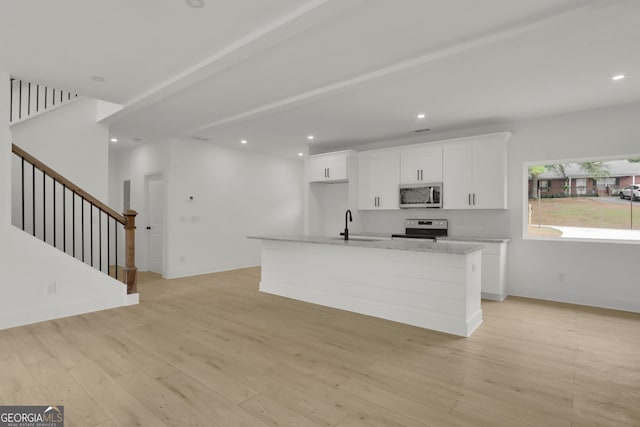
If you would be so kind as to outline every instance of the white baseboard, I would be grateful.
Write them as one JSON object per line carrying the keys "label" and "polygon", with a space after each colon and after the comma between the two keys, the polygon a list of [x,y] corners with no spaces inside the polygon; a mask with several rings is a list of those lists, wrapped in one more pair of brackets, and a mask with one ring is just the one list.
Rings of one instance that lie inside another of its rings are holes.
{"label": "white baseboard", "polygon": [[61,318],[74,316],[97,311],[119,307],[123,306],[122,297],[110,297],[112,298],[89,301],[84,301],[68,305],[58,306],[52,308],[37,306],[28,308],[24,307],[22,311],[10,313],[3,313],[0,317],[0,330],[20,326]]}
{"label": "white baseboard", "polygon": [[482,292],[481,294],[481,298],[487,300],[499,301],[503,301],[506,297],[506,295],[502,295],[490,293]]}

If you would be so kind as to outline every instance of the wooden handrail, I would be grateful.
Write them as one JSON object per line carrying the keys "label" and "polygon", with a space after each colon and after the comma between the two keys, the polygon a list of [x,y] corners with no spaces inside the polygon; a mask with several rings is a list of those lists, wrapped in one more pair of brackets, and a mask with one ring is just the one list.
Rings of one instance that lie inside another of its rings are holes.
{"label": "wooden handrail", "polygon": [[64,185],[71,191],[77,194],[87,201],[106,213],[120,223],[124,225],[127,223],[124,215],[120,214],[78,186],[24,150],[12,143],[12,152],[18,156],[24,159],[46,174],[54,179],[59,183]]}
{"label": "wooden handrail", "polygon": [[[54,180],[54,204],[55,202],[55,183],[65,186],[70,191],[95,207],[124,226],[124,233],[125,241],[124,243],[125,255],[123,270],[123,281],[127,288],[127,294],[137,293],[137,269],[135,265],[135,219],[137,212],[133,210],[128,210],[121,215],[96,198],[24,150],[12,143],[12,152],[19,157],[33,166],[43,172],[43,177],[48,176]],[[91,228],[91,264],[93,267],[93,228]],[[118,279],[117,252],[116,248],[116,270],[115,278]],[[34,220],[33,233],[35,237],[35,207],[34,210]],[[46,232],[43,230],[43,239],[46,243]],[[84,247],[85,243],[83,242],[82,260],[84,261]],[[55,225],[54,228],[54,242],[53,246],[55,247]],[[54,225],[55,223],[55,206],[54,208]],[[24,229],[24,212],[23,214],[23,231]],[[74,238],[74,251],[75,249],[75,236]],[[24,187],[23,189],[23,201],[24,199]],[[109,233],[107,222],[107,234]],[[110,260],[107,254],[107,262]],[[43,193],[44,191],[44,180],[43,182]],[[83,215],[83,225],[84,223],[84,212]]]}

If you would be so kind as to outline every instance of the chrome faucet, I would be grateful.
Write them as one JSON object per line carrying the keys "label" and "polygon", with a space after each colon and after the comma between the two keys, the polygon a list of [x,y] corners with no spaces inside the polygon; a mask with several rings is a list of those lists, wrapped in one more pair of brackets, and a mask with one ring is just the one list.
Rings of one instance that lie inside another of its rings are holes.
{"label": "chrome faucet", "polygon": [[348,222],[352,222],[352,215],[351,210],[347,210],[345,213],[345,228],[343,233],[340,233],[341,236],[344,236],[344,241],[349,240]]}

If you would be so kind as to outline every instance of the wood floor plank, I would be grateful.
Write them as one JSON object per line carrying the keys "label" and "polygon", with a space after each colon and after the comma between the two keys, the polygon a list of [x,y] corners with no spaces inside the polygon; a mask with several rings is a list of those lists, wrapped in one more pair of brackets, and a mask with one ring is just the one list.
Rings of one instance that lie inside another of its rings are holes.
{"label": "wood floor plank", "polygon": [[114,380],[107,375],[97,364],[92,363],[73,368],[69,371],[71,376],[80,384],[87,393],[109,417],[116,425],[124,427],[135,426],[166,427],[166,425],[152,412],[137,399]]}
{"label": "wood floor plank", "polygon": [[7,340],[5,343],[6,347],[2,346],[4,351],[0,351],[0,395],[4,395],[15,394],[21,391],[36,388],[37,385],[22,361],[12,349]]}
{"label": "wood floor plank", "polygon": [[315,376],[300,372],[290,366],[279,366],[270,373],[279,377],[279,381],[284,382],[329,404],[344,410],[371,425],[379,427],[405,427],[424,426],[425,424],[404,415],[399,411],[396,412],[380,406],[368,400],[318,380]]}
{"label": "wood floor plank", "polygon": [[43,391],[47,398],[41,402],[49,404],[56,404],[65,406],[65,421],[68,425],[87,426],[99,424],[109,420],[107,415],[95,402],[79,384],[73,379],[58,360],[54,359],[49,359],[41,361],[26,366],[36,382]]}
{"label": "wood floor plank", "polygon": [[150,377],[142,371],[136,371],[120,377],[116,381],[125,389],[133,395],[144,405],[168,426],[180,426],[207,427],[219,424],[203,413],[194,410],[187,398],[183,395],[179,394],[167,387],[163,387],[161,382]]}
{"label": "wood floor plank", "polygon": [[261,395],[270,397],[280,403],[280,404],[320,425],[333,426],[345,418],[349,414],[344,409],[331,404],[289,384],[277,375],[270,372],[266,372],[260,376],[255,378],[251,385],[255,389],[260,391]]}
{"label": "wood floor plank", "polygon": [[510,418],[508,418],[481,407],[475,406],[462,402],[457,402],[451,413],[456,416],[457,419],[462,420],[474,426],[481,427],[507,426],[512,427],[526,427],[534,425],[528,423],[524,420],[517,420]]}
{"label": "wood floor plank", "polygon": [[353,416],[350,415],[343,420],[338,424],[337,423],[336,427],[370,427],[373,425],[369,423],[360,418]]}
{"label": "wood floor plank", "polygon": [[[128,337],[117,332],[112,333],[101,336],[119,356],[119,358],[126,360],[130,366],[143,371],[153,378],[161,378],[172,375],[179,372],[178,368],[159,357],[151,350],[143,347]],[[115,376],[126,375],[126,371],[119,371],[114,364],[111,370]],[[109,363],[111,359],[107,359],[103,362]]]}
{"label": "wood floor plank", "polygon": [[139,272],[140,304],[0,331],[0,404],[64,404],[69,426],[196,425],[259,427],[277,425],[410,427],[430,425],[485,426],[640,426],[640,314],[514,297],[501,302],[483,301],[484,323],[469,339],[257,292],[261,269],[251,268],[164,281],[158,274]]}
{"label": "wood floor plank", "polygon": [[396,411],[418,422],[424,422],[428,424],[435,424],[445,426],[451,426],[460,425],[460,421],[449,415],[456,401],[441,395],[433,394],[426,396],[417,396],[413,399],[410,399],[381,388],[372,385],[358,379],[351,379],[337,387],[353,394],[389,410]]}
{"label": "wood floor plank", "polygon": [[0,396],[0,402],[5,405],[36,405],[53,404],[58,403],[52,400],[48,400],[41,388],[37,386],[23,389],[6,392]]}
{"label": "wood floor plank", "polygon": [[209,353],[206,347],[186,338],[175,338],[172,345],[156,349],[157,355],[181,371],[186,373],[198,379],[206,384],[215,384],[219,389],[220,393],[235,403],[239,403],[258,393],[239,380],[229,366],[223,363],[213,355]]}
{"label": "wood floor plank", "polygon": [[258,394],[240,404],[241,407],[269,425],[274,426],[305,427],[318,427],[322,425],[316,423],[302,415],[290,409],[284,405],[262,394]]}
{"label": "wood floor plank", "polygon": [[28,364],[51,358],[52,356],[48,350],[38,339],[34,334],[32,325],[24,328],[15,328],[9,331],[9,338],[17,355],[18,355],[24,364]]}
{"label": "wood floor plank", "polygon": [[246,427],[266,427],[268,424],[255,417],[214,390],[216,389],[215,384],[211,387],[204,384],[197,379],[184,373],[179,373],[159,380],[163,385],[189,402],[195,411],[207,415],[212,421],[212,425]]}

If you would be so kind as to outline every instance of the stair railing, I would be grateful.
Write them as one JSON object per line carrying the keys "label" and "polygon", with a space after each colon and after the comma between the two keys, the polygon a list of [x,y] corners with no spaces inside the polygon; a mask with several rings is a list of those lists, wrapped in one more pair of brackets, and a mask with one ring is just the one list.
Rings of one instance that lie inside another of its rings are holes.
{"label": "stair railing", "polygon": [[[20,178],[20,206],[19,213],[14,209],[14,225],[15,216],[19,216],[22,230],[31,234],[72,256],[126,284],[128,294],[137,293],[137,269],[135,265],[135,218],[138,212],[130,210],[120,214],[13,143],[12,151],[18,158],[18,171]],[[118,237],[121,224],[124,241],[124,258],[118,256]],[[120,274],[118,263],[119,259],[125,261]]]}
{"label": "stair railing", "polygon": [[9,122],[12,123],[25,119],[31,116],[50,109],[68,102],[78,97],[78,94],[63,90],[52,88],[47,86],[29,82],[16,78],[10,76],[10,113]]}

